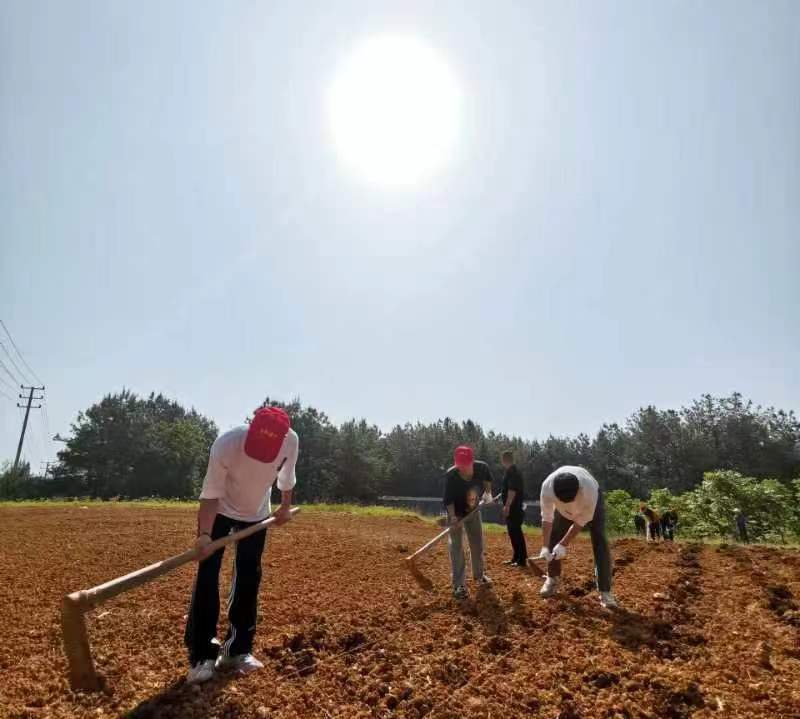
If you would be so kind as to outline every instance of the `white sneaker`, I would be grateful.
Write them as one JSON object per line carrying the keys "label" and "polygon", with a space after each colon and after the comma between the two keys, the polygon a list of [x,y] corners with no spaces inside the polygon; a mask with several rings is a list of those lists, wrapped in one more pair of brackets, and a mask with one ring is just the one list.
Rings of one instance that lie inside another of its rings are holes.
{"label": "white sneaker", "polygon": [[492,585],[493,583],[492,579],[486,574],[483,574],[479,579],[478,577],[475,581],[479,584],[484,585]]}
{"label": "white sneaker", "polygon": [[556,577],[552,577],[548,576],[545,581],[540,590],[540,596],[547,598],[552,596],[558,592],[560,583],[560,579]]}
{"label": "white sneaker", "polygon": [[265,665],[251,654],[247,653],[228,657],[219,656],[216,663],[217,669],[225,671],[234,671],[243,675],[248,674],[263,668]]}
{"label": "white sneaker", "polygon": [[613,594],[609,591],[610,592],[600,592],[600,602],[602,607],[611,609],[614,608],[618,608],[619,606]]}
{"label": "white sneaker", "polygon": [[467,599],[469,595],[468,591],[465,586],[462,585],[454,588],[453,593],[454,598],[459,601]]}
{"label": "white sneaker", "polygon": [[198,684],[208,681],[213,678],[215,671],[215,661],[212,659],[208,659],[197,663],[190,668],[185,681],[189,684]]}

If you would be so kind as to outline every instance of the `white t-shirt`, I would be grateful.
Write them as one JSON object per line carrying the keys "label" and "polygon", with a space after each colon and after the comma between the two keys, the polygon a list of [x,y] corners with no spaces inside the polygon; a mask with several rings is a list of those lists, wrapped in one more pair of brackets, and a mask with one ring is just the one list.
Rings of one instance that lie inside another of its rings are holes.
{"label": "white t-shirt", "polygon": [[231,430],[219,436],[212,445],[207,472],[202,486],[201,499],[219,499],[218,512],[230,518],[249,522],[262,520],[271,513],[270,490],[276,479],[279,490],[291,490],[296,484],[295,469],[299,446],[298,434],[290,429],[274,462],[264,463],[247,456],[243,450],[248,429],[246,425]]}
{"label": "white t-shirt", "polygon": [[[581,526],[585,526],[593,518],[597,503],[599,487],[598,483],[586,469],[576,466],[563,466],[549,475],[542,484],[540,496],[540,505],[542,521],[552,522],[554,518],[554,510],[557,509],[562,516]],[[578,493],[573,501],[566,503],[559,500],[554,493],[553,486],[555,477],[563,473],[570,473],[577,477],[579,484]]]}

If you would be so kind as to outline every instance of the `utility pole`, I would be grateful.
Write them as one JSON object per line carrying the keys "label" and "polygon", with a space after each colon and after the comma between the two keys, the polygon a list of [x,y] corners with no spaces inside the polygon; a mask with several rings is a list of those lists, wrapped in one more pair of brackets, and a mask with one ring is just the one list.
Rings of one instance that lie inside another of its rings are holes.
{"label": "utility pole", "polygon": [[[19,385],[22,390],[30,390],[27,397],[21,394],[19,396],[20,399],[27,400],[27,404],[19,442],[13,468],[13,476],[16,477],[19,461],[22,449],[29,416],[31,408],[38,409],[43,405],[38,405],[31,407],[34,400],[41,400],[45,396],[34,397],[34,391],[44,391],[45,387],[38,387]],[[22,408],[24,406],[17,403],[18,407]]]}

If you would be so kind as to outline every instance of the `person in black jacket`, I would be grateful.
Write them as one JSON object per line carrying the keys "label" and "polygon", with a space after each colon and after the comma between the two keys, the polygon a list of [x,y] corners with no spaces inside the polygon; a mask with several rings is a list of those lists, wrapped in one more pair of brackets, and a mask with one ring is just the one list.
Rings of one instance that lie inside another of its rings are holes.
{"label": "person in black jacket", "polygon": [[526,567],[527,561],[527,549],[522,527],[524,516],[524,487],[522,474],[514,463],[513,450],[505,450],[501,456],[501,462],[505,469],[502,486],[503,515],[506,521],[507,530],[512,547],[513,553],[512,559],[504,564],[517,567]]}
{"label": "person in black jacket", "polygon": [[735,522],[737,529],[738,537],[741,542],[749,543],[749,537],[747,528],[748,522],[748,516],[738,508],[734,510],[735,514]]}
{"label": "person in black jacket", "polygon": [[449,525],[456,525],[467,516],[467,519],[457,527],[453,526],[449,534],[449,549],[451,564],[453,593],[456,599],[466,599],[468,594],[465,584],[466,567],[463,545],[463,536],[465,532],[469,543],[473,577],[478,584],[491,585],[492,581],[485,573],[484,551],[482,525],[480,511],[472,511],[478,507],[481,495],[484,503],[491,503],[493,479],[490,469],[485,462],[475,460],[472,448],[468,446],[459,446],[454,452],[454,466],[447,471],[445,479],[444,504],[447,510]]}
{"label": "person in black jacket", "polygon": [[678,516],[674,509],[670,508],[661,515],[661,524],[662,536],[664,540],[673,541],[675,531],[678,521]]}

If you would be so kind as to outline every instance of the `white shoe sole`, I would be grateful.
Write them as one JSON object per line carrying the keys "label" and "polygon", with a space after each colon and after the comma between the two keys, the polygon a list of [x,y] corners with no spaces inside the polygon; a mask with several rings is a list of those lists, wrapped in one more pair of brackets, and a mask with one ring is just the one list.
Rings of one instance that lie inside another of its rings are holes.
{"label": "white shoe sole", "polygon": [[560,582],[556,582],[550,589],[546,589],[543,585],[539,591],[539,595],[543,598],[549,598],[559,593],[560,589]]}
{"label": "white shoe sole", "polygon": [[219,662],[216,666],[217,671],[224,672],[234,672],[241,675],[246,675],[260,670],[264,668],[264,664],[256,665],[247,663],[229,662]]}
{"label": "white shoe sole", "polygon": [[205,673],[201,675],[191,678],[187,677],[186,683],[190,685],[198,685],[209,681],[215,677],[215,671],[211,671],[210,673]]}

